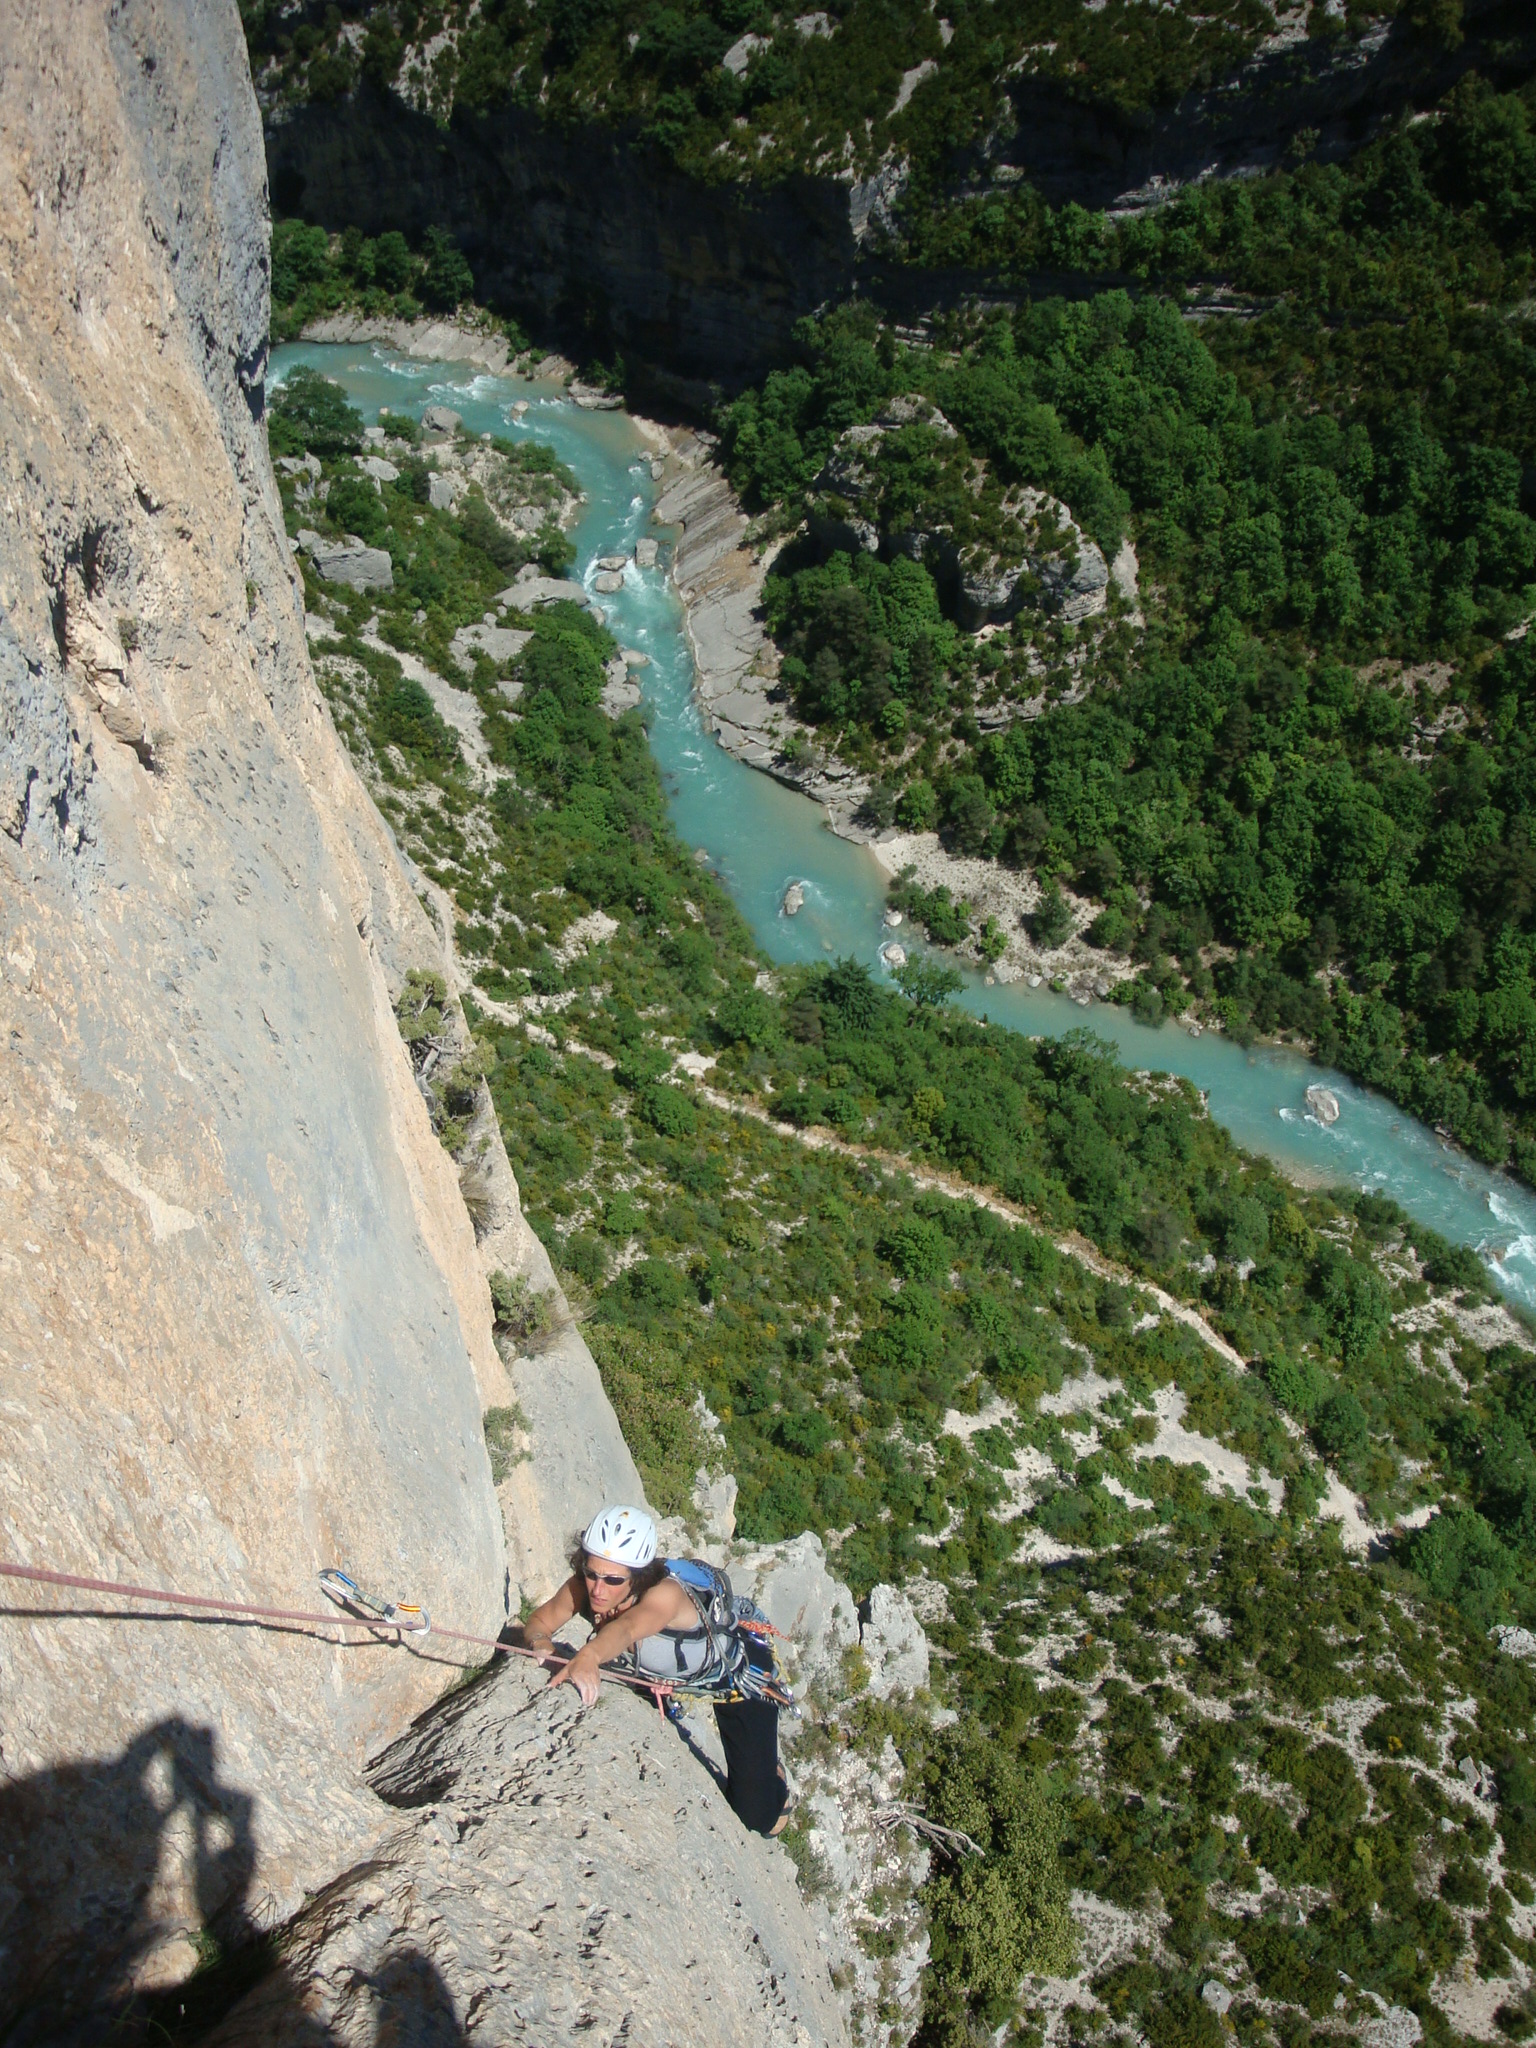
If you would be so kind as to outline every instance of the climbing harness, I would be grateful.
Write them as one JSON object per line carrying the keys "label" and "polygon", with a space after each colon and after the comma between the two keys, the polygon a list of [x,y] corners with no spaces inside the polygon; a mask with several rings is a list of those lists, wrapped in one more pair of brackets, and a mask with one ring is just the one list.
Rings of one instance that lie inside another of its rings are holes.
{"label": "climbing harness", "polygon": [[[729,1576],[720,1568],[695,1558],[664,1559],[665,1571],[691,1596],[707,1646],[707,1658],[696,1670],[687,1669],[683,1640],[698,1632],[670,1630],[661,1632],[675,1641],[676,1673],[651,1674],[639,1663],[639,1644],[627,1654],[626,1664],[656,1689],[659,1703],[663,1688],[670,1700],[692,1699],[724,1704],[757,1699],[798,1715],[800,1711],[791,1691],[779,1676],[771,1638],[784,1639],[750,1599],[734,1593]],[[752,1657],[750,1640],[755,1641],[766,1664]]]}

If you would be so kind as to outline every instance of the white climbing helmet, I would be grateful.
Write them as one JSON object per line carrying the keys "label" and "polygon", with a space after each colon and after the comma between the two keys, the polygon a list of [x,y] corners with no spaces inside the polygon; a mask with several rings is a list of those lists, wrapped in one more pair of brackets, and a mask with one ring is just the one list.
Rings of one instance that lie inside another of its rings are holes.
{"label": "white climbing helmet", "polygon": [[658,1541],[656,1524],[644,1510],[627,1506],[610,1506],[604,1508],[590,1524],[583,1538],[584,1547],[588,1554],[618,1563],[635,1570],[649,1564],[657,1555]]}

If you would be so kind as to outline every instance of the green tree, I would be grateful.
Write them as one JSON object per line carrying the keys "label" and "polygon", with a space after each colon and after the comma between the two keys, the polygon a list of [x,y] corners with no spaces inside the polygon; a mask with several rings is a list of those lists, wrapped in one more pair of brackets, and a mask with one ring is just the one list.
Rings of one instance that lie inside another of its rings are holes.
{"label": "green tree", "polygon": [[[1076,1963],[1077,1935],[1068,1906],[1068,1886],[1058,1858],[1063,1818],[1059,1794],[1040,1773],[1029,1769],[1002,1746],[971,1727],[954,1731],[940,1746],[925,1778],[930,1817],[973,1838],[984,1854],[942,1864],[926,1890],[932,1925],[933,1966],[943,2002],[969,2007],[987,2028],[995,2028],[1009,2013],[1026,1974],[1066,1975]],[[960,2041],[969,2037],[957,2028],[932,2038]]]}
{"label": "green tree", "polygon": [[295,366],[272,394],[268,427],[269,445],[274,455],[300,455],[308,451],[326,460],[356,452],[362,445],[363,420],[341,386],[317,371],[303,364]]}
{"label": "green tree", "polygon": [[442,228],[432,227],[427,230],[423,245],[426,262],[419,289],[423,302],[433,311],[452,312],[473,295],[474,279],[470,265],[455,241]]}

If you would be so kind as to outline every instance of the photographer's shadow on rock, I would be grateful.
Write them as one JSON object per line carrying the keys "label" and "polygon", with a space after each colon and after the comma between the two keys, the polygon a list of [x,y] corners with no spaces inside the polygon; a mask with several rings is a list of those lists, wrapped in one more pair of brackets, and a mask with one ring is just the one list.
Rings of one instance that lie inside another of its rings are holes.
{"label": "photographer's shadow on rock", "polygon": [[307,2012],[304,1990],[283,1960],[281,1939],[253,1923],[250,1896],[255,1858],[251,1796],[221,1778],[216,1731],[172,1717],[148,1727],[120,1754],[0,1781],[0,2039],[7,2048],[86,2048],[107,2039],[126,2048],[142,2042],[283,2048],[450,2048],[466,2040],[446,1986],[431,1960],[404,1946],[357,1986],[343,2030],[320,2023]]}

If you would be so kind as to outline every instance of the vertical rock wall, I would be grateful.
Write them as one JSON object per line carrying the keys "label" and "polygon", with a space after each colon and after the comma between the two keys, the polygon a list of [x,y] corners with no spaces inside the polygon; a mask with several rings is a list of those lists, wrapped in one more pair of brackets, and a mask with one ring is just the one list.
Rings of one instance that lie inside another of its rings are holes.
{"label": "vertical rock wall", "polygon": [[[0,1557],[87,1574],[312,1609],[317,1567],[338,1560],[462,1628],[494,1635],[505,1611],[504,1540],[480,1426],[482,1405],[506,1394],[484,1277],[452,1163],[436,1143],[396,1031],[389,992],[412,960],[435,963],[438,944],[315,692],[261,424],[267,321],[267,244],[261,135],[236,10],[227,0],[86,0],[50,9],[0,3]],[[198,1622],[26,1615],[80,1599],[0,1584],[0,2032],[56,2039],[93,1999],[186,1975],[204,1922],[234,1938],[285,1913],[374,1837],[380,1813],[358,1770],[453,1674],[433,1653]]]}

